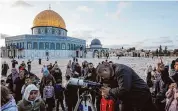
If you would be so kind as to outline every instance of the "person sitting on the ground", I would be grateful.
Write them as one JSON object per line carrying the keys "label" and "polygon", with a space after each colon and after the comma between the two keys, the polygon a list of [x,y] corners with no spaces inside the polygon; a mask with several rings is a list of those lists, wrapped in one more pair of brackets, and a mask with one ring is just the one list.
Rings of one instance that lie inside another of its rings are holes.
{"label": "person sitting on the ground", "polygon": [[0,111],[18,111],[16,103],[13,97],[10,93],[9,89],[6,87],[1,85],[0,87],[1,91],[1,104]]}
{"label": "person sitting on the ground", "polygon": [[18,107],[18,111],[46,111],[45,106],[45,104],[43,100],[41,99],[39,89],[33,84],[31,84],[27,86],[24,93],[23,99],[20,101],[19,100]]}

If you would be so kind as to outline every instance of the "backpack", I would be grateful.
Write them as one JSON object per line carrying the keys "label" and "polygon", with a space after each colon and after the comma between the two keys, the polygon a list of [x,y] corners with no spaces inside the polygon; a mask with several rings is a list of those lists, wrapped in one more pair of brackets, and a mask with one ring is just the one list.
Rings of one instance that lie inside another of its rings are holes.
{"label": "backpack", "polygon": [[49,86],[46,86],[45,89],[45,97],[50,98],[54,96],[53,87]]}
{"label": "backpack", "polygon": [[114,111],[115,104],[113,100],[111,99],[107,99],[103,97],[102,97],[100,105],[100,111]]}

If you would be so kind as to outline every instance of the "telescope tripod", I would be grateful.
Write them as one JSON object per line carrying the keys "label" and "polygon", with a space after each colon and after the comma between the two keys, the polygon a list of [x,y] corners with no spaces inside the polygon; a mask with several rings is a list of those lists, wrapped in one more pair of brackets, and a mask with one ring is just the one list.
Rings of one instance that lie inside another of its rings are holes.
{"label": "telescope tripod", "polygon": [[[92,101],[92,97],[90,93],[88,92],[90,91],[84,91],[79,97],[79,89],[78,92],[78,100],[76,106],[75,105],[74,111],[96,111],[96,110]],[[79,109],[80,105],[82,105],[82,110]]]}

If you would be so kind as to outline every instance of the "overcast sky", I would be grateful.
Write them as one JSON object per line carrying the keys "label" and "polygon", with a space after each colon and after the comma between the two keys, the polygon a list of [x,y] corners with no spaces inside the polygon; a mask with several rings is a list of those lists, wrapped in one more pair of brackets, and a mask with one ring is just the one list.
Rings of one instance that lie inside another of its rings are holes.
{"label": "overcast sky", "polygon": [[[21,0],[0,0],[0,33],[10,35],[31,34],[31,29],[33,21],[36,15],[40,12],[49,8],[49,4],[51,4],[51,9],[60,14],[64,20],[68,31],[68,36],[76,37],[81,38],[87,40],[87,44],[89,44],[93,38],[99,38],[104,46],[135,46],[139,48],[145,47],[154,48],[160,45],[166,45],[170,48],[178,48],[178,2],[156,2],[152,1],[148,2],[121,2],[117,1],[113,2],[104,1],[86,2],[76,2],[50,1],[43,1],[27,0],[29,1]],[[2,39],[1,42],[2,45]]]}

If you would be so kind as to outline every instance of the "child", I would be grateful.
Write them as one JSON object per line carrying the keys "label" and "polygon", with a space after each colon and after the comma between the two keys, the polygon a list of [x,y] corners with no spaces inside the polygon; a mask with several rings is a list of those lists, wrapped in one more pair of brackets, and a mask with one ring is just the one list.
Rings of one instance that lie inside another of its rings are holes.
{"label": "child", "polygon": [[32,81],[29,77],[25,79],[25,84],[22,86],[21,93],[23,95],[25,91],[25,88],[30,84],[32,84]]}
{"label": "child", "polygon": [[33,84],[31,84],[27,86],[25,90],[23,98],[18,104],[18,111],[46,111],[45,108],[45,104],[42,99],[41,100],[39,89]]}
{"label": "child", "polygon": [[166,105],[165,110],[168,111],[178,111],[178,89],[176,83],[172,83],[169,87],[169,89],[166,93],[166,97],[167,97],[166,101]]}
{"label": "child", "polygon": [[49,80],[48,79],[47,84],[44,88],[43,91],[43,98],[47,105],[48,106],[47,111],[52,111],[55,106],[55,96],[54,87],[52,86],[52,82],[53,81]]}
{"label": "child", "polygon": [[6,86],[6,84],[5,80],[1,80],[1,85]]}
{"label": "child", "polygon": [[55,91],[55,96],[57,100],[57,102],[56,111],[59,111],[59,101],[61,104],[62,110],[65,111],[64,104],[63,105],[64,94],[63,96],[64,88],[62,86],[62,82],[59,78],[57,81],[57,83],[54,87]]}
{"label": "child", "polygon": [[9,89],[6,87],[2,85],[0,86],[1,92],[1,101],[0,106],[1,104],[0,109],[0,111],[18,111],[17,106],[15,100],[11,94],[10,93]]}

